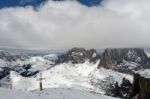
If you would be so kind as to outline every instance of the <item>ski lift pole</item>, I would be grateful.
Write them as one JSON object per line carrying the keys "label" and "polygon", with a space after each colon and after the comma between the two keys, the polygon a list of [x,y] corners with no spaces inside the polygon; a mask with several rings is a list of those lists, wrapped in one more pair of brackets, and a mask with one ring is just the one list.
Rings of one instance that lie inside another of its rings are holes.
{"label": "ski lift pole", "polygon": [[40,91],[44,90],[43,89],[42,82],[42,73],[40,73],[39,84]]}
{"label": "ski lift pole", "polygon": [[39,82],[39,90],[42,91],[43,89],[43,82],[44,78],[42,78],[42,71],[40,74],[39,80],[38,78]]}

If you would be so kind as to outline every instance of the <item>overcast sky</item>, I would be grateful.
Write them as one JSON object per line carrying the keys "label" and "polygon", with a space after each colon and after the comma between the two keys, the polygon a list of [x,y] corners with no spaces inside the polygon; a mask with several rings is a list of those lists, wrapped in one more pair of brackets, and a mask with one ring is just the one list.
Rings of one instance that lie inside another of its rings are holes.
{"label": "overcast sky", "polygon": [[101,6],[88,7],[79,3],[79,2],[72,0],[65,1],[59,2],[55,2],[51,0],[40,6],[35,10],[32,6],[20,7],[16,7],[6,8],[0,9],[0,46],[9,47],[19,48],[54,49],[68,48],[77,47],[91,48],[124,47],[150,47],[150,0],[104,0],[101,4]]}

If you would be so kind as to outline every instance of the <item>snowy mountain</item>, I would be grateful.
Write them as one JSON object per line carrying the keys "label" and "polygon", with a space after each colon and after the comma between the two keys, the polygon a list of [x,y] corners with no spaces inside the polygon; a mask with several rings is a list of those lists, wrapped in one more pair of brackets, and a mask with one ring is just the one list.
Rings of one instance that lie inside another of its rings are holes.
{"label": "snowy mountain", "polygon": [[[96,87],[93,83],[97,83],[101,80],[102,81],[111,76],[115,83],[116,81],[120,83],[121,83],[124,77],[128,79],[132,82],[132,76],[128,75],[125,75],[118,72],[115,72],[111,70],[107,70],[102,68],[98,70],[96,67],[97,67],[98,61],[97,64],[91,64],[87,62],[83,63],[85,64],[78,64],[66,63],[58,65],[48,70],[41,72],[44,79],[43,82],[43,88],[57,88],[64,87],[64,86],[68,88],[78,88],[87,90],[95,92],[95,90],[99,90],[101,91],[96,91],[99,93],[105,93],[104,90],[100,90],[101,89]],[[28,90],[32,90],[39,89],[39,81],[37,80],[39,77],[39,75],[34,76],[29,78],[26,78],[21,76],[17,73],[15,72],[11,72],[10,76],[12,83],[12,87],[15,89]],[[27,86],[26,87],[24,83],[26,83]]]}
{"label": "snowy mountain", "polygon": [[67,63],[70,62],[74,64],[79,64],[83,63],[88,60],[89,60],[90,63],[96,63],[96,61],[100,58],[96,50],[94,49],[87,50],[83,48],[74,48],[68,51],[64,54],[60,55],[58,58],[58,63],[65,63],[63,62]]}
{"label": "snowy mountain", "polygon": [[144,50],[145,49],[139,48],[110,48],[105,50],[101,57],[101,61],[98,67],[103,67],[116,70],[117,71],[126,73],[130,74],[128,73],[134,74],[134,71],[141,70],[139,69],[145,68],[145,67],[150,65],[150,61]]}
{"label": "snowy mountain", "polygon": [[54,51],[50,51],[49,54],[46,52],[39,53],[42,51],[34,51],[28,50],[30,51],[24,50],[19,50],[11,49],[13,50],[7,49],[8,50],[4,49],[1,49],[0,54],[0,79],[8,75],[9,75],[10,70],[11,71],[15,71],[19,73],[20,74],[25,77],[32,76],[36,74],[41,70],[44,69],[49,68],[54,65],[57,58],[57,54],[58,56],[61,52]]}
{"label": "snowy mountain", "polygon": [[[74,48],[65,52],[59,52],[53,51],[46,54],[41,53],[29,55],[24,53],[19,52],[19,55],[23,58],[16,58],[10,61],[6,60],[7,56],[16,56],[16,54],[11,55],[13,53],[8,51],[2,56],[0,63],[1,64],[0,71],[0,86],[3,87],[10,88],[14,90],[19,90],[32,92],[36,92],[40,89],[40,84],[42,81],[42,87],[43,91],[42,94],[50,94],[44,91],[47,90],[52,90],[50,91],[56,90],[64,95],[63,97],[70,97],[66,95],[68,90],[71,90],[70,94],[72,94],[72,91],[76,93],[80,92],[87,93],[91,92],[97,95],[95,96],[100,98],[102,97],[98,95],[107,95],[115,97],[125,98],[128,94],[132,88],[133,78],[132,73],[122,72],[120,70],[125,70],[129,72],[132,70],[136,73],[140,68],[136,70],[134,67],[137,67],[143,63],[148,65],[149,61],[147,56],[145,52],[141,49],[123,49],[123,51],[120,49],[115,49],[115,51],[106,49],[102,54],[98,53],[95,49],[88,50],[81,48]],[[118,68],[107,69],[107,63],[111,61],[112,65]],[[98,67],[102,62],[106,64],[99,68]],[[117,60],[121,59],[121,61]],[[144,69],[144,65],[143,67],[142,69]],[[90,98],[90,96],[86,96]],[[102,96],[103,98],[106,96]],[[70,99],[74,99],[73,97]],[[64,99],[68,99],[70,98],[66,98]],[[98,98],[91,98],[96,99]],[[43,98],[46,99],[48,98]],[[53,98],[56,99],[58,98]]]}

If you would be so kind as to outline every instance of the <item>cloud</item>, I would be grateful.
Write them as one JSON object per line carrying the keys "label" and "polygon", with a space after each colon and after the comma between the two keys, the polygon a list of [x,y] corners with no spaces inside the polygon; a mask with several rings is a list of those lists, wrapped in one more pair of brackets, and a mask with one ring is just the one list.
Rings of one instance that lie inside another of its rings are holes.
{"label": "cloud", "polygon": [[150,0],[105,0],[102,2],[102,6],[88,7],[81,4],[75,1],[60,1],[55,2],[51,0],[40,6],[37,10],[30,6],[24,7],[6,8],[0,10],[0,46],[5,46],[23,48],[45,48],[52,49],[69,48],[77,46],[77,47],[94,48],[119,47],[150,47],[150,32],[149,34],[150,28],[150,13],[149,15],[150,7]]}

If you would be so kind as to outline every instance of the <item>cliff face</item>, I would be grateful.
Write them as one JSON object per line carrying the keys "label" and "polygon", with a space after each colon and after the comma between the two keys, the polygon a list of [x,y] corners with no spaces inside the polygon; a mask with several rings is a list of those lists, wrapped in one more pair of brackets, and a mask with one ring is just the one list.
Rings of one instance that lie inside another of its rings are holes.
{"label": "cliff face", "polygon": [[119,85],[117,81],[114,86],[110,88],[109,87],[110,91],[109,89],[107,95],[115,97],[118,97],[122,99],[126,99],[128,97],[129,93],[130,92],[131,92],[132,87],[132,83],[128,80],[125,78],[123,78],[122,81],[123,82]]}
{"label": "cliff face", "polygon": [[74,64],[78,64],[83,63],[87,60],[88,60],[92,63],[94,63],[99,59],[99,55],[97,53],[95,49],[86,50],[83,48],[74,48],[70,50],[66,52],[66,53],[59,56],[58,59],[57,63],[62,63],[67,62],[65,63],[70,62]]}
{"label": "cliff face", "polygon": [[101,57],[101,60],[99,65],[98,68],[102,67],[100,66],[110,69],[114,68],[117,69],[121,69],[119,68],[123,69],[122,68],[126,69],[130,67],[135,69],[133,65],[136,65],[137,66],[136,69],[139,69],[143,67],[144,66],[149,64],[149,60],[147,56],[144,51],[144,49],[138,48],[116,48],[112,49],[106,49],[103,53]]}
{"label": "cliff face", "polygon": [[150,78],[146,78],[142,76],[139,74],[135,74],[134,76],[134,80],[133,87],[132,91],[128,99],[150,99]]}

